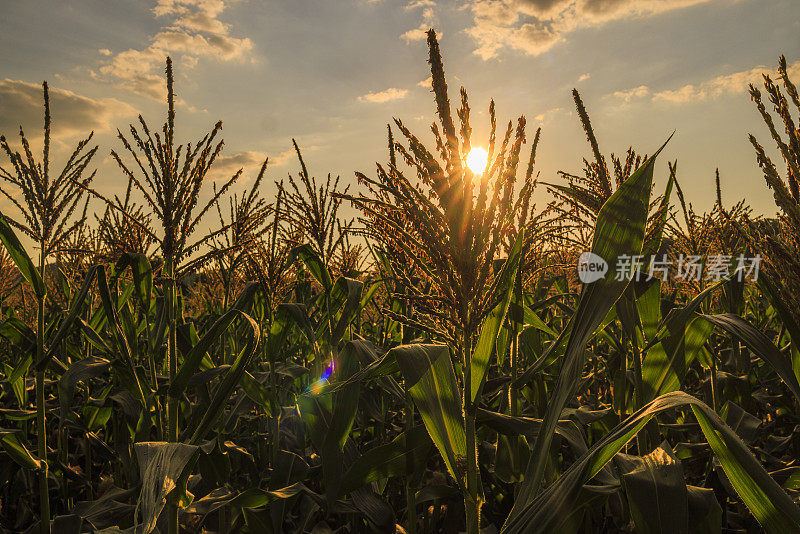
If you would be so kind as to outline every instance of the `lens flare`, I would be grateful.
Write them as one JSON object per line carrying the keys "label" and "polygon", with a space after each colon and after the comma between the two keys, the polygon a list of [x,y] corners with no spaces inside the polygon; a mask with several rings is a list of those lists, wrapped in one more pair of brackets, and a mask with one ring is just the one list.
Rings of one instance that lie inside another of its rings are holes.
{"label": "lens flare", "polygon": [[335,370],[335,361],[332,359],[325,368],[320,377],[320,378],[313,382],[308,388],[308,393],[315,395],[321,392],[323,388],[328,382],[330,378]]}

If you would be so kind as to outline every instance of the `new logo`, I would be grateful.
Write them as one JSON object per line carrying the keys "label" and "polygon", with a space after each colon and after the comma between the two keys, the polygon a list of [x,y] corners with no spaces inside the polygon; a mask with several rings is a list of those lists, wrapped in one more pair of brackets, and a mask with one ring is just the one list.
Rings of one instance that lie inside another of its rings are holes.
{"label": "new logo", "polygon": [[608,263],[601,257],[591,252],[587,251],[581,254],[578,260],[578,276],[581,282],[588,284],[604,278],[608,270]]}

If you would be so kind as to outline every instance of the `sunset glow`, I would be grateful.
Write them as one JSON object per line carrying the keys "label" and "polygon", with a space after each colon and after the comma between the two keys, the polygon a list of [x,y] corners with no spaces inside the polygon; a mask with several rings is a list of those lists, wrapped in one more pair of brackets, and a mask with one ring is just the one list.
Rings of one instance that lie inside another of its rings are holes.
{"label": "sunset glow", "polygon": [[488,157],[488,152],[483,147],[473,147],[470,151],[466,158],[466,163],[469,169],[476,175],[482,174],[486,168]]}

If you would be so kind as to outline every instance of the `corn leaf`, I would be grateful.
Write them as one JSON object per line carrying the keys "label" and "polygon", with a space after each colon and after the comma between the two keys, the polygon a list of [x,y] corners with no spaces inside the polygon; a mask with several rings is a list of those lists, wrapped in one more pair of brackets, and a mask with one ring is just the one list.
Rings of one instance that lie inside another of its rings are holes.
{"label": "corn leaf", "polygon": [[43,462],[32,454],[19,440],[17,436],[18,430],[10,430],[0,429],[0,444],[5,451],[11,458],[16,463],[26,469],[37,470],[43,467]]}
{"label": "corn leaf", "polygon": [[502,534],[521,533],[552,532],[552,528],[568,512],[579,489],[593,477],[658,413],[681,406],[689,406],[697,418],[704,434],[735,490],[767,533],[800,532],[800,509],[776,482],[769,475],[737,435],[706,405],[694,397],[683,392],[677,391],[658,397],[624,421],[591,447],[585,455],[576,461],[556,480],[503,526]]}
{"label": "corn leaf", "polygon": [[503,298],[500,302],[488,315],[484,320],[476,346],[470,359],[471,373],[470,395],[473,401],[477,398],[486,376],[490,358],[494,350],[498,335],[507,313],[513,292],[515,279],[519,264],[524,232],[520,232],[512,250],[499,275],[499,281],[495,286],[495,295]]}
{"label": "corn leaf", "polygon": [[[550,398],[541,431],[538,436],[518,495],[507,522],[513,520],[521,508],[532,501],[538,490],[558,417],[579,381],[584,361],[584,349],[587,341],[628,286],[629,279],[617,280],[614,272],[609,272],[606,277],[585,286],[572,322],[572,330],[566,346],[562,367],[557,384]],[[620,257],[639,255],[642,250],[653,178],[655,160],[663,146],[641,166],[604,204],[598,215],[593,241],[592,252],[607,262],[611,271],[612,266],[616,266]]]}
{"label": "corn leaf", "polygon": [[411,466],[413,472],[423,469],[426,465],[432,444],[425,427],[421,425],[401,434],[389,443],[371,449],[362,454],[344,475],[339,490],[339,495],[343,496],[354,490],[372,482],[387,478],[410,475],[407,468]]}
{"label": "corn leaf", "polygon": [[689,533],[689,518],[687,489],[681,463],[667,444],[662,444],[651,453],[641,457],[618,454],[614,460],[622,473],[622,480],[637,533],[644,534]]}
{"label": "corn leaf", "polygon": [[0,214],[0,239],[20,272],[33,289],[36,296],[41,299],[46,295],[46,288],[41,275],[28,255],[15,233],[2,214]]}
{"label": "corn leaf", "polygon": [[715,315],[701,315],[701,317],[712,324],[721,328],[731,335],[739,339],[768,364],[773,368],[795,397],[800,405],[800,386],[792,368],[791,356],[785,355],[775,346],[773,342],[746,320],[736,315],[727,313]]}
{"label": "corn leaf", "polygon": [[391,350],[395,357],[405,381],[405,386],[418,410],[433,442],[440,452],[448,470],[459,486],[463,486],[463,467],[466,457],[466,440],[463,415],[460,404],[461,395],[456,380],[448,347],[441,345],[402,345]]}

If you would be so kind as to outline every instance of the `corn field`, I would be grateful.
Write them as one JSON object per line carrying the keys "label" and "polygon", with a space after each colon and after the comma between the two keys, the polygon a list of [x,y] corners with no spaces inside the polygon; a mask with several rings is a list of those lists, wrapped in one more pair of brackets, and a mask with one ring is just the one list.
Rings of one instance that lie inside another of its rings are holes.
{"label": "corn field", "polygon": [[[49,86],[43,84],[44,152],[35,154],[25,133],[0,140],[4,154],[0,189],[10,209],[0,215],[0,482],[0,531],[53,533],[461,533],[610,532],[669,533],[800,532],[800,134],[800,99],[781,56],[776,79],[750,88],[756,126],[763,119],[773,139],[749,138],[779,216],[756,217],[745,203],[725,205],[724,177],[716,176],[717,200],[711,212],[698,213],[682,192],[677,162],[662,162],[659,146],[633,147],[623,156],[603,155],[579,92],[572,93],[589,148],[580,173],[541,178],[535,161],[541,130],[531,131],[523,115],[503,126],[489,103],[489,139],[473,140],[469,97],[463,88],[453,105],[434,30],[427,33],[435,116],[430,147],[400,119],[387,126],[386,160],[350,179],[316,178],[296,142],[297,169],[265,196],[269,160],[245,189],[237,184],[242,170],[223,181],[210,179],[223,146],[220,121],[198,141],[179,141],[172,62],[166,59],[167,114],[162,126],[142,119],[120,132],[111,153],[126,194],[110,197],[98,186],[93,164],[110,149],[95,147],[89,134],[61,166],[51,160]],[[653,276],[657,261],[679,266],[689,256],[705,265],[692,280]],[[597,280],[582,284],[576,264],[586,251],[613,266]],[[761,258],[759,277],[745,276],[741,257]],[[488,147],[481,167],[467,162],[474,146]],[[632,257],[629,276],[617,276],[613,265]],[[776,150],[783,161],[772,161],[763,145]]]}

